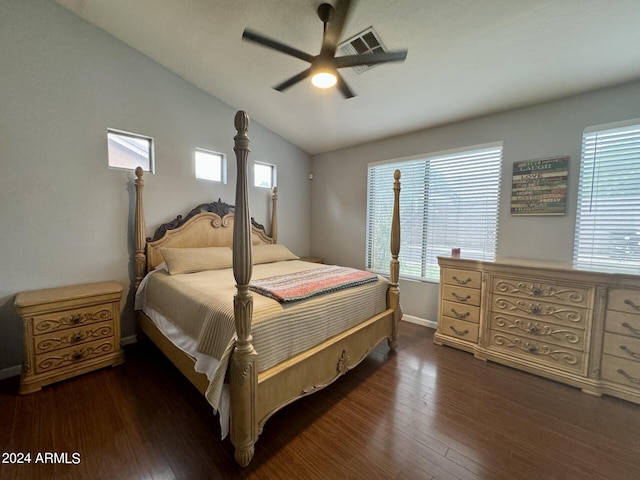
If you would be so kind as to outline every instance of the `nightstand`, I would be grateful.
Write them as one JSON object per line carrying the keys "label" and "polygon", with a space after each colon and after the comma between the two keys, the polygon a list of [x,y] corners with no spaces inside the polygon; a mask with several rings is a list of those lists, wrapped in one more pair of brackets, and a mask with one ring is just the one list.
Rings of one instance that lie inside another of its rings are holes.
{"label": "nightstand", "polygon": [[124,362],[124,354],[120,344],[120,305],[123,287],[115,282],[94,283],[24,292],[17,295],[14,303],[23,320],[24,328],[24,360],[19,393],[26,394],[40,390],[43,386],[79,375],[102,367],[119,365]]}

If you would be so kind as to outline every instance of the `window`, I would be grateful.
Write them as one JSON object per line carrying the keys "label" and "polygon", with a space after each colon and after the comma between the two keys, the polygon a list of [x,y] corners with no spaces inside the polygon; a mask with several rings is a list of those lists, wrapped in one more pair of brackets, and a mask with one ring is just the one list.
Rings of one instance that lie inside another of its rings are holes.
{"label": "window", "polygon": [[196,149],[195,154],[195,171],[197,179],[226,183],[226,168],[225,156],[220,153],[200,149]]}
{"label": "window", "polygon": [[256,162],[254,164],[254,186],[258,187],[267,188],[272,188],[276,183],[276,169],[274,165],[264,163]]}
{"label": "window", "polygon": [[138,166],[142,167],[144,171],[153,173],[155,172],[153,138],[145,136],[112,129],[107,129],[108,145],[108,166],[111,168],[131,170],[135,170]]}
{"label": "window", "polygon": [[401,276],[433,281],[439,281],[439,269],[436,256],[450,255],[452,247],[460,247],[463,257],[486,260],[495,260],[502,156],[502,143],[423,157],[369,165],[368,173],[367,228],[366,263],[369,269],[383,273],[388,272],[390,257],[390,225],[393,206],[393,171],[399,168],[402,173],[400,203],[401,231],[400,270]]}
{"label": "window", "polygon": [[583,134],[581,162],[574,243],[573,267],[579,269],[639,274],[640,266],[640,118],[630,122],[587,128]]}

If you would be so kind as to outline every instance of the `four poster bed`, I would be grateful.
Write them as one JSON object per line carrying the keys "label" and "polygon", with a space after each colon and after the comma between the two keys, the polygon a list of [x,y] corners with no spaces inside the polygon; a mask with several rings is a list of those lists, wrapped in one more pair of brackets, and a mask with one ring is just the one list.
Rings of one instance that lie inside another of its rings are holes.
{"label": "four poster bed", "polygon": [[254,445],[268,418],[285,405],[327,386],[358,364],[384,339],[395,350],[401,314],[398,283],[400,171],[394,174],[394,206],[392,219],[390,280],[362,271],[301,261],[285,247],[277,243],[277,194],[273,194],[271,235],[250,217],[248,205],[247,170],[249,117],[241,111],[235,115],[237,176],[235,207],[222,202],[199,205],[188,214],[160,227],[153,238],[146,238],[142,196],[142,169],[136,169],[135,248],[136,296],[136,316],[139,327],[203,394],[220,415],[222,433],[229,429],[236,460],[242,466],[248,465],[254,455]]}

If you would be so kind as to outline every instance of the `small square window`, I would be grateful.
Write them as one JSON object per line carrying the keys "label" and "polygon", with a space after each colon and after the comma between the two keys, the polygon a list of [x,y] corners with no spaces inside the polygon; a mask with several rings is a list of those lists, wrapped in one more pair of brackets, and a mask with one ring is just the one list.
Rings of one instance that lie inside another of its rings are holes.
{"label": "small square window", "polygon": [[254,186],[264,188],[271,188],[275,186],[276,180],[276,169],[274,165],[264,163],[256,162],[254,164]]}
{"label": "small square window", "polygon": [[223,154],[211,151],[200,149],[196,149],[195,156],[195,168],[196,178],[204,180],[226,183],[226,170],[225,157]]}
{"label": "small square window", "polygon": [[112,129],[107,129],[108,147],[108,167],[118,169],[135,170],[138,166],[142,167],[144,171],[154,173],[155,168],[154,161],[154,151],[153,138],[137,134],[120,131]]}

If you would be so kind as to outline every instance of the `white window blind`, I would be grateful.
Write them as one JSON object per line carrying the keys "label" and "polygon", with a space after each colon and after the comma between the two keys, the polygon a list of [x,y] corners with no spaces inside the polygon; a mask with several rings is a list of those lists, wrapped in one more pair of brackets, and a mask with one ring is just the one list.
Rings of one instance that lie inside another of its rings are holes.
{"label": "white window blind", "polygon": [[583,136],[573,261],[574,268],[598,271],[640,274],[640,119],[631,124],[615,125],[586,129]]}
{"label": "white window blind", "polygon": [[500,144],[422,158],[371,165],[368,170],[367,228],[366,262],[369,269],[385,273],[389,270],[390,252],[389,248],[391,219],[393,204],[393,171],[398,168],[402,173],[400,204],[401,230],[400,269],[401,276],[435,281],[439,280],[439,269],[436,256],[450,255],[452,247],[461,247],[463,257],[486,260],[494,260],[496,251],[502,148]]}

